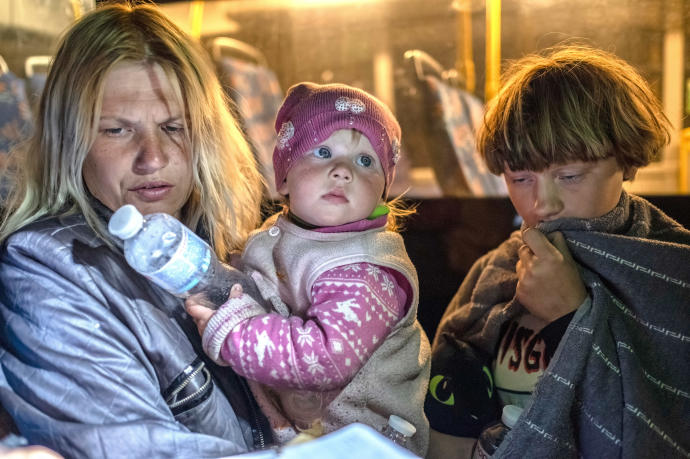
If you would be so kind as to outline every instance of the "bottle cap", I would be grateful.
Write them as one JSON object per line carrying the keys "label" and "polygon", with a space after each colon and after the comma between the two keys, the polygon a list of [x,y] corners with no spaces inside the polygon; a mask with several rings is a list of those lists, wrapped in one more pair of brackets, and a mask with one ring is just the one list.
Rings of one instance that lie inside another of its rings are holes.
{"label": "bottle cap", "polygon": [[390,427],[396,430],[406,437],[410,437],[416,433],[416,427],[412,424],[404,419],[398,416],[394,415],[389,416],[388,424]]}
{"label": "bottle cap", "polygon": [[503,408],[501,420],[507,427],[512,428],[516,423],[523,411],[523,409],[515,405],[507,405]]}
{"label": "bottle cap", "polygon": [[144,220],[142,214],[137,210],[135,206],[129,204],[121,207],[112,215],[109,221],[108,228],[109,232],[115,236],[123,240],[128,239],[135,235],[142,227]]}

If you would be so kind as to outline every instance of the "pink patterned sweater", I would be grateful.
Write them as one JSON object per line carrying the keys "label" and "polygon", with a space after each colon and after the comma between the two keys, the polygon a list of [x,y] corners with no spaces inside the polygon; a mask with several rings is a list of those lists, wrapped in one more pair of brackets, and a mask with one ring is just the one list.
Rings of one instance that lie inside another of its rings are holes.
{"label": "pink patterned sweater", "polygon": [[[256,315],[241,321],[231,328],[220,349],[220,356],[239,373],[254,380],[275,387],[295,388],[324,391],[342,387],[350,381],[404,315],[407,296],[388,269],[365,263],[357,263],[331,269],[317,278],[312,291],[312,306],[307,310],[304,318],[295,315],[284,317],[277,313],[264,314],[251,298],[245,297],[230,303],[222,312],[230,322],[234,322],[232,316],[243,317],[248,313]],[[354,334],[358,337],[355,341],[347,339]],[[216,325],[223,328],[224,322],[217,321]]]}
{"label": "pink patterned sweater", "polygon": [[[222,363],[229,364],[239,373],[246,377],[273,387],[325,391],[341,388],[349,382],[405,314],[410,284],[393,269],[368,263],[353,263],[329,269],[316,279],[311,290],[309,307],[299,316],[291,309],[287,317],[277,313],[266,313],[252,298],[245,295],[227,302],[208,324],[204,342],[211,355]],[[385,217],[363,223],[358,222],[357,229],[364,230],[382,226],[385,222]],[[352,225],[342,228],[348,232]],[[338,232],[329,229],[320,232]]]}
{"label": "pink patterned sweater", "polygon": [[217,311],[208,323],[202,340],[206,353],[220,364],[230,365],[248,379],[259,404],[270,420],[277,440],[282,442],[294,436],[297,428],[305,428],[319,418],[327,433],[351,422],[361,422],[376,427],[384,425],[390,413],[402,416],[417,426],[418,431],[413,440],[413,450],[423,456],[427,445],[428,423],[422,410],[428,379],[430,349],[428,341],[416,318],[418,300],[416,272],[405,252],[401,236],[384,230],[385,218],[329,231],[311,231],[300,228],[280,216],[272,218],[249,239],[243,258],[263,297],[273,305],[275,311],[267,312],[248,295],[230,300]]}

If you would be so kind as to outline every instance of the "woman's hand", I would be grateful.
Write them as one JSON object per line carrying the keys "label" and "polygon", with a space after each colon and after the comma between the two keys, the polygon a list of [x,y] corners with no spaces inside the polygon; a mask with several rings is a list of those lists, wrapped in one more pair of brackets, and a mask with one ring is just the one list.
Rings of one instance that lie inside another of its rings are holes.
{"label": "woman's hand", "polygon": [[0,448],[0,459],[62,459],[63,456],[47,448],[40,446],[27,446],[25,447],[21,447],[10,449]]}
{"label": "woman's hand", "polygon": [[[203,335],[208,322],[215,312],[215,310],[207,306],[207,304],[203,292],[188,297],[185,301],[185,308],[187,312],[194,320],[200,335]],[[243,295],[243,290],[241,284],[235,284],[231,287],[229,298],[238,298]]]}
{"label": "woman's hand", "polygon": [[539,229],[527,228],[522,235],[524,244],[519,250],[519,260],[516,266],[518,281],[516,292],[516,297],[525,308],[533,315],[551,322],[578,308],[587,297],[587,291],[578,271],[577,266],[570,253],[562,233],[554,231],[548,239]]}

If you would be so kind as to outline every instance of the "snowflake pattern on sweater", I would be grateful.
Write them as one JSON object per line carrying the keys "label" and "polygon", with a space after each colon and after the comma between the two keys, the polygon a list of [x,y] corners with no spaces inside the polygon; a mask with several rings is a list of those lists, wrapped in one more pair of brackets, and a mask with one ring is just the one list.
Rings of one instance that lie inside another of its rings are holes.
{"label": "snowflake pattern on sweater", "polygon": [[216,314],[215,320],[207,328],[204,341],[213,341],[219,343],[220,358],[245,377],[276,388],[304,389],[321,391],[342,388],[353,378],[406,313],[407,296],[390,269],[367,263],[355,263],[334,268],[321,274],[312,287],[311,304],[302,318],[296,315],[284,317],[276,313],[266,313],[247,296],[227,302]]}

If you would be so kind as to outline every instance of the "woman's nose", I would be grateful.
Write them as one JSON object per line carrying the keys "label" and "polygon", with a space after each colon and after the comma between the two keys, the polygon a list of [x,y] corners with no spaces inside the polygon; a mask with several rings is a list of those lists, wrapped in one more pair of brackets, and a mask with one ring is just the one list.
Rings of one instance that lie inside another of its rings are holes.
{"label": "woman's nose", "polygon": [[138,147],[140,147],[135,161],[134,168],[136,173],[145,174],[150,174],[165,167],[168,162],[168,155],[165,150],[165,140],[161,136],[156,133],[147,133],[141,135]]}
{"label": "woman's nose", "polygon": [[329,174],[330,178],[337,180],[340,180],[348,182],[352,181],[352,172],[350,168],[343,162],[339,162],[334,165]]}
{"label": "woman's nose", "polygon": [[553,181],[548,179],[538,180],[535,203],[535,212],[539,220],[548,220],[554,218],[562,211],[564,206],[557,187]]}

